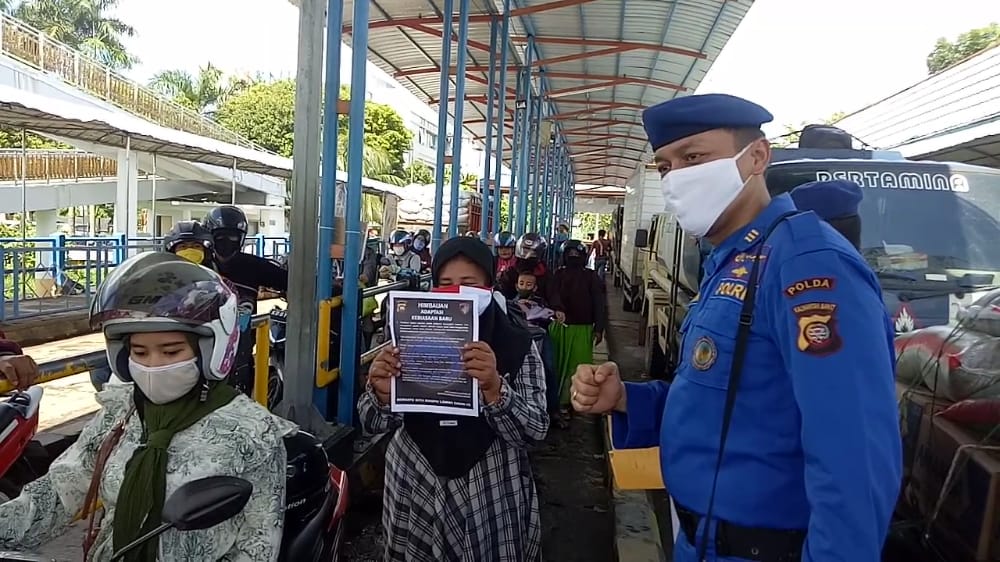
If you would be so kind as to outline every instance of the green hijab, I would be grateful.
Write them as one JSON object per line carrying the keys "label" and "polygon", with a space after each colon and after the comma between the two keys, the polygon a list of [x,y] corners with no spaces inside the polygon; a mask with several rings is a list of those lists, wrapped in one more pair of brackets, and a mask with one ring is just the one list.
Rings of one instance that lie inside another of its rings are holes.
{"label": "green hijab", "polygon": [[[113,523],[113,546],[116,553],[128,544],[161,524],[161,514],[165,500],[166,474],[168,456],[167,450],[175,434],[190,427],[207,415],[231,402],[239,393],[232,387],[220,382],[210,384],[205,399],[201,399],[202,385],[198,385],[186,396],[173,402],[161,405],[153,404],[137,392],[135,397],[143,424],[143,442],[136,450],[127,464],[119,493]],[[153,538],[124,556],[124,562],[155,562],[157,558],[159,539]]]}

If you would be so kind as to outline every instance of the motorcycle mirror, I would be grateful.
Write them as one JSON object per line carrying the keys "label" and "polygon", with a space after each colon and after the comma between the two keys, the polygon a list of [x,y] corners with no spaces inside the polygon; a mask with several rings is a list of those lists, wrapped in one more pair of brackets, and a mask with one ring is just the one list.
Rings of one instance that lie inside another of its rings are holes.
{"label": "motorcycle mirror", "polygon": [[252,484],[244,479],[228,476],[213,476],[192,481],[180,486],[165,502],[162,514],[163,521],[182,531],[207,529],[228,520],[242,511],[248,502],[253,490]]}
{"label": "motorcycle mirror", "polygon": [[110,562],[120,560],[129,552],[138,546],[172,528],[184,531],[207,529],[226,521],[242,511],[248,502],[253,490],[252,484],[244,479],[228,476],[213,476],[191,481],[180,486],[165,502],[161,516],[163,521],[161,525],[130,543],[114,554]]}

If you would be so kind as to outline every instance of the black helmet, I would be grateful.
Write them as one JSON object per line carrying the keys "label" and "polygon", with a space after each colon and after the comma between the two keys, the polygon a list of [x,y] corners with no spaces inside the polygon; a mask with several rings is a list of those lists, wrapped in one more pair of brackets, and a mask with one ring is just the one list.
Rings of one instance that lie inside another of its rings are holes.
{"label": "black helmet", "polygon": [[498,233],[495,239],[495,247],[500,248],[515,248],[517,245],[517,239],[510,231],[504,231],[499,233]]}
{"label": "black helmet", "polygon": [[226,282],[215,272],[170,253],[162,252],[148,252],[131,257],[118,266],[99,287],[93,298],[90,311],[90,327],[95,330],[103,330],[106,341],[109,366],[123,380],[131,380],[128,365],[128,352],[125,342],[126,337],[135,333],[175,331],[187,332],[197,336],[202,376],[209,380],[222,380],[228,375],[234,363],[239,335],[237,297]]}
{"label": "black helmet", "polygon": [[245,213],[238,207],[231,205],[222,205],[212,209],[204,219],[203,224],[212,234],[216,254],[223,258],[229,258],[242,250],[248,231],[248,223]]}
{"label": "black helmet", "polygon": [[519,238],[516,244],[516,256],[521,259],[544,259],[547,247],[547,243],[543,237],[536,233],[526,233]]}
{"label": "black helmet", "polygon": [[[195,263],[202,265],[207,265],[214,247],[211,232],[197,221],[192,220],[177,222],[163,239],[164,251],[177,254]],[[179,254],[176,248],[185,243],[199,244],[203,248],[202,257],[197,260],[193,254],[184,254],[190,250],[182,250]]]}
{"label": "black helmet", "polygon": [[397,229],[390,234],[389,241],[389,245],[403,245],[409,248],[413,237],[409,232],[403,229]]}
{"label": "black helmet", "polygon": [[587,255],[587,249],[581,240],[570,240],[567,240],[561,244],[560,251],[564,263],[568,265],[572,263],[580,263],[581,260],[585,260]]}

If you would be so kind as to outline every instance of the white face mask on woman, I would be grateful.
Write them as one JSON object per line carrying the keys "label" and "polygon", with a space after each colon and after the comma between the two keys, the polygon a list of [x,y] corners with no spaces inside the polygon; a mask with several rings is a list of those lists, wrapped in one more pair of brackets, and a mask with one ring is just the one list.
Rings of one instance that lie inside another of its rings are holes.
{"label": "white face mask on woman", "polygon": [[736,162],[750,149],[748,144],[734,157],[724,158],[693,166],[670,171],[662,178],[662,189],[667,205],[672,208],[682,229],[695,236],[702,237],[707,234],[718,219],[744,188],[749,179],[743,180]]}
{"label": "white face mask on woman", "polygon": [[186,361],[158,367],[148,367],[140,364],[129,357],[129,367],[131,375],[135,383],[149,400],[155,404],[164,404],[172,402],[184,396],[193,389],[200,379],[200,372],[195,358]]}

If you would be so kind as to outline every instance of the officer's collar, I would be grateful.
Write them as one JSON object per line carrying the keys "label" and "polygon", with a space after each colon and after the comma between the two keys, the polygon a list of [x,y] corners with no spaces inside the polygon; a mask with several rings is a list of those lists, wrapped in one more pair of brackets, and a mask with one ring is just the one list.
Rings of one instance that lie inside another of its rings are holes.
{"label": "officer's collar", "polygon": [[[716,247],[712,255],[713,262],[724,260],[734,251],[743,252],[754,246],[768,230],[773,222],[782,215],[790,211],[794,211],[796,208],[790,196],[786,193],[773,198],[767,207],[762,210],[753,221],[729,236],[720,244]],[[717,267],[717,263],[711,264]]]}

